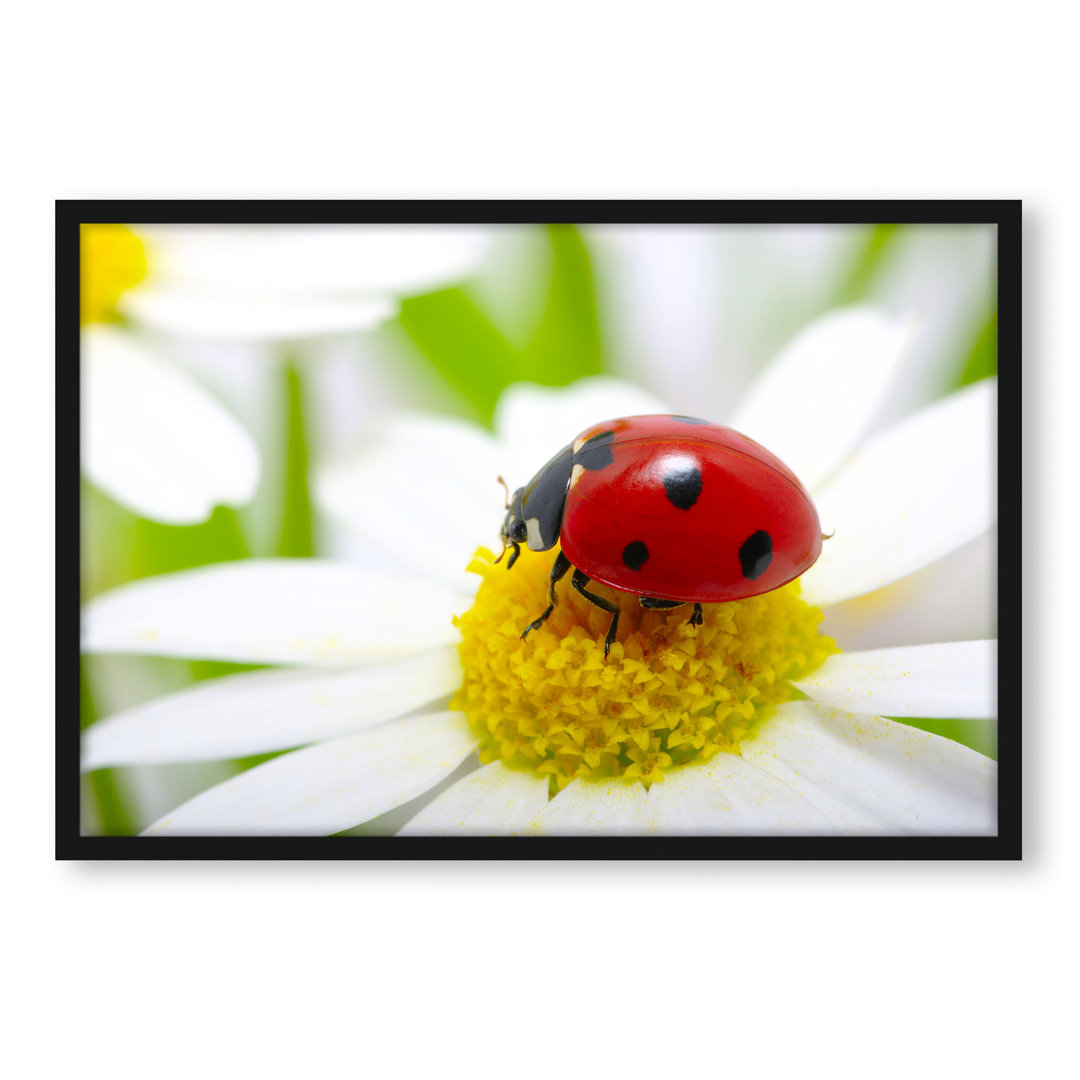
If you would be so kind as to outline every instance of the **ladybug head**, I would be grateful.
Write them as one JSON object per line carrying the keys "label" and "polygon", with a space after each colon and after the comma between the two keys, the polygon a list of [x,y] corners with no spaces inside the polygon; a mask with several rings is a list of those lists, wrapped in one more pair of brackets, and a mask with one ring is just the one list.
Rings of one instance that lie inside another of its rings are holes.
{"label": "ladybug head", "polygon": [[513,565],[519,553],[519,546],[527,540],[528,530],[522,514],[522,495],[524,489],[518,488],[507,501],[505,518],[500,528],[500,539],[502,543],[502,550],[495,561],[500,562],[508,547],[514,548],[508,567]]}
{"label": "ladybug head", "polygon": [[505,518],[500,530],[500,537],[505,545],[509,543],[524,543],[527,538],[528,530],[522,514],[522,502],[523,488],[518,488],[511,498],[506,510]]}

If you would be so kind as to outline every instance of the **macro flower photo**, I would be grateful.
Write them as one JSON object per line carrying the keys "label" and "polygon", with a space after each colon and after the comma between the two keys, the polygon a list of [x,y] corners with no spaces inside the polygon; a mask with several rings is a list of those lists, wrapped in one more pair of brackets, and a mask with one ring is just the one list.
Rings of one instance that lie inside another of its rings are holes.
{"label": "macro flower photo", "polygon": [[433,838],[478,837],[528,837],[644,838],[652,855],[664,838],[995,837],[999,835],[997,611],[998,419],[996,226],[992,225],[569,225],[405,226],[81,225],[82,414],[80,835],[157,838],[338,837],[350,851]]}

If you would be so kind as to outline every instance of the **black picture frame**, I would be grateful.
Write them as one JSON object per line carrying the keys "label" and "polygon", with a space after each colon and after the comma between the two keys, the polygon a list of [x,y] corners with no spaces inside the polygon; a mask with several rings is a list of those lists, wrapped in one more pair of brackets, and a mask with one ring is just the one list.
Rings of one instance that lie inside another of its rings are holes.
{"label": "black picture frame", "polygon": [[[1021,261],[1022,205],[1020,200],[507,200],[503,201],[323,200],[61,200],[56,203],[56,475],[57,625],[56,806],[55,858],[63,860],[468,860],[483,859],[576,860],[1016,860],[1022,858],[1021,591]],[[515,838],[363,837],[344,843],[333,837],[126,837],[81,835],[80,823],[79,716],[80,592],[80,394],[72,391],[71,364],[79,354],[79,225],[88,223],[147,222],[166,224],[474,223],[478,224],[543,223],[555,221],[601,224],[983,224],[996,226],[999,372],[998,439],[998,595],[1000,652],[1012,659],[998,671],[999,730],[998,829],[997,836],[886,836],[539,837],[526,844]]]}

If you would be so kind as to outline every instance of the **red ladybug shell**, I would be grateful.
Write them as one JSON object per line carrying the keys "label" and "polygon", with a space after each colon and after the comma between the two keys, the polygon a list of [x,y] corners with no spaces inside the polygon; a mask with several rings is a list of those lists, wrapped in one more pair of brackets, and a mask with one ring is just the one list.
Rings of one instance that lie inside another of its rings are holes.
{"label": "red ladybug shell", "polygon": [[655,598],[691,602],[720,602],[746,598],[774,590],[804,573],[817,560],[823,543],[818,516],[810,497],[791,470],[765,448],[735,430],[688,417],[668,416],[636,416],[594,425],[573,441],[574,463],[562,517],[560,542],[566,557],[592,579],[622,591]]}

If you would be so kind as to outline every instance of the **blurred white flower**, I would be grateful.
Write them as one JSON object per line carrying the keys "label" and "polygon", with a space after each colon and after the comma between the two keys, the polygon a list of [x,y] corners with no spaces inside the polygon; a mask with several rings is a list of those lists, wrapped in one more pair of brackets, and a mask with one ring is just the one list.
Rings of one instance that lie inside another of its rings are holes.
{"label": "blurred white flower", "polygon": [[177,367],[155,353],[132,332],[109,325],[89,325],[82,330],[81,345],[84,385],[82,467],[88,479],[118,502],[144,517],[170,524],[195,524],[207,519],[216,505],[239,506],[251,500],[259,479],[259,456],[250,435],[221,404]]}
{"label": "blurred white flower", "polygon": [[83,465],[87,476],[114,499],[146,517],[172,524],[194,524],[206,519],[216,505],[241,506],[252,498],[259,478],[259,454],[249,434],[215,398],[171,360],[165,336],[219,341],[292,342],[319,335],[366,330],[397,314],[398,296],[425,291],[466,275],[483,253],[486,239],[482,230],[457,227],[306,226],[158,226],[86,225],[82,231],[82,360],[85,391]]}
{"label": "blurred white flower", "polygon": [[[836,302],[872,233],[867,225],[682,225],[590,226],[586,236],[592,242],[612,353],[621,357],[622,372],[663,395],[675,409],[726,416],[757,379],[761,363],[798,327]],[[939,396],[959,373],[958,365],[993,307],[995,292],[995,235],[991,225],[903,225],[892,234],[876,272],[862,285],[863,299],[894,315],[912,313],[920,330],[905,355],[905,375],[882,405],[876,423],[895,420]]]}
{"label": "blurred white flower", "polygon": [[[85,735],[83,768],[134,763],[203,760],[302,747],[203,792],[146,830],[153,834],[329,834],[370,820],[431,790],[460,768],[481,742],[481,732],[445,703],[464,678],[451,617],[474,603],[456,568],[502,518],[492,479],[501,470],[522,482],[571,434],[607,416],[667,411],[665,404],[613,379],[593,379],[561,392],[515,386],[500,401],[494,439],[461,424],[413,419],[388,424],[385,441],[327,471],[319,490],[330,508],[407,569],[395,576],[324,560],[252,561],[206,568],[128,585],[92,602],[86,610],[86,649],[294,665],[291,669],[231,676],[162,698],[93,725]],[[834,655],[795,683],[807,698],[774,706],[739,740],[738,751],[669,770],[649,787],[622,779],[572,780],[550,799],[548,779],[493,761],[459,779],[411,818],[403,834],[660,833],[993,833],[996,826],[994,763],[972,750],[881,716],[994,717],[995,642],[977,641]],[[909,329],[871,310],[835,313],[798,336],[729,423],[767,445],[782,444],[788,464],[809,482],[826,529],[837,529],[816,565],[801,580],[803,600],[825,608],[910,575],[985,532],[994,520],[994,380],[985,380],[863,440],[867,422],[888,392]],[[487,642],[497,656],[521,648],[512,619]],[[630,660],[614,652],[602,683],[624,677]],[[535,663],[530,679],[557,679],[560,671]],[[536,649],[562,647],[550,634]],[[598,647],[578,634],[580,649]]]}
{"label": "blurred white flower", "polygon": [[153,262],[153,273],[141,288],[125,293],[119,302],[119,311],[145,326],[181,336],[248,340],[292,340],[339,332],[369,329],[398,312],[398,297],[418,294],[467,277],[482,257],[488,242],[486,230],[468,226],[368,225],[141,227]]}

